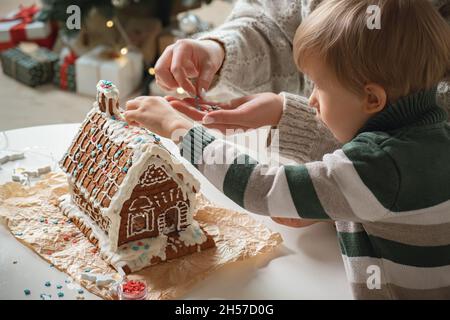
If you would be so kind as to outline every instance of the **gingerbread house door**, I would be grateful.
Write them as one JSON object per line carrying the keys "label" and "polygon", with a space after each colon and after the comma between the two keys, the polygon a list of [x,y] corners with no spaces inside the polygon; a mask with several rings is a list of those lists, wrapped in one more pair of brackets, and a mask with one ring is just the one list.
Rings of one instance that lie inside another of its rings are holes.
{"label": "gingerbread house door", "polygon": [[159,215],[158,220],[158,225],[159,233],[162,234],[167,234],[179,230],[180,216],[180,211],[178,207],[174,206],[169,208]]}

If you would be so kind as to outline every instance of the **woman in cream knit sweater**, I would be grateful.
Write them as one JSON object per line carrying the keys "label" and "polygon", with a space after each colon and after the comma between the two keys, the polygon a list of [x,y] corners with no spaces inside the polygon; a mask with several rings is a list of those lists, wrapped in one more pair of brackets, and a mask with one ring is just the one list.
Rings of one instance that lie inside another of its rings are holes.
{"label": "woman in cream knit sweater", "polygon": [[[197,96],[204,90],[208,90],[210,95],[225,90],[236,96],[243,96],[260,92],[283,93],[285,110],[278,126],[278,136],[280,154],[298,162],[303,162],[320,159],[325,153],[335,150],[339,145],[326,127],[317,120],[315,109],[309,107],[307,98],[311,91],[310,83],[297,71],[292,56],[292,42],[297,28],[301,22],[322,0],[280,0],[274,1],[262,0],[258,1],[238,0],[231,14],[224,24],[211,32],[199,35],[196,40],[181,40],[166,49],[156,66],[156,80],[161,87],[170,90],[181,86],[193,96]],[[438,89],[438,103],[446,109],[450,111],[450,82],[442,82]],[[450,22],[450,3],[446,0],[430,0],[446,19]],[[190,108],[185,107],[175,101],[172,105],[195,120],[201,120],[203,115]],[[230,118],[228,126],[226,113],[221,125],[208,125],[212,128],[234,127]],[[270,98],[252,99],[253,104],[265,104],[270,106]],[[256,124],[250,119],[247,127],[263,126],[268,124]],[[234,102],[235,107],[246,102],[245,98]],[[195,87],[188,78],[198,78]],[[218,116],[228,111],[219,111]]]}

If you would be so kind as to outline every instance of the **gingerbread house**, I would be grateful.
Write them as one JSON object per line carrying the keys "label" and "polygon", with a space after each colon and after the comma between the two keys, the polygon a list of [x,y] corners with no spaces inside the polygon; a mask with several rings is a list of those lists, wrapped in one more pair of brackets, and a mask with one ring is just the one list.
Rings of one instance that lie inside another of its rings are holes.
{"label": "gingerbread house", "polygon": [[92,110],[88,114],[65,155],[60,162],[61,169],[67,174],[70,190],[70,194],[61,198],[60,206],[62,210],[101,251],[114,267],[121,268],[128,273],[159,262],[175,258],[214,246],[214,241],[192,217],[196,206],[196,194],[199,190],[199,183],[186,169],[183,164],[163,146],[158,136],[143,128],[132,126],[126,123],[119,108],[119,92],[111,82],[102,80],[97,86],[97,97]]}

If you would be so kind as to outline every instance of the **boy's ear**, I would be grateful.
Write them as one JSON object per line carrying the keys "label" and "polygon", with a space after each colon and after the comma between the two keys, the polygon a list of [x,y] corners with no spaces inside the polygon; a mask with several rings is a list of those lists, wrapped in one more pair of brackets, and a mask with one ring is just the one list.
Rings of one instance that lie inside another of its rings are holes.
{"label": "boy's ear", "polygon": [[387,95],[385,89],[381,86],[377,84],[373,83],[368,83],[364,88],[366,96],[366,102],[364,107],[364,111],[369,114],[374,114],[379,112],[383,110],[386,105],[387,101]]}

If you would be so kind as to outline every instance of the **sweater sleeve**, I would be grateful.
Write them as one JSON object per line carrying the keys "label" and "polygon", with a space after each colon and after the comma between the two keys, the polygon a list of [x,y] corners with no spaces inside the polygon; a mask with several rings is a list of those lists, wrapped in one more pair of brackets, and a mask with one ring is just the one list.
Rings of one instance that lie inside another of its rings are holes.
{"label": "sweater sleeve", "polygon": [[[185,135],[180,146],[182,155],[197,167],[205,177],[229,198],[242,207],[254,213],[279,217],[361,222],[382,220],[389,208],[393,206],[399,185],[399,181],[397,169],[391,158],[376,146],[362,147],[357,145],[338,150],[331,154],[325,155],[322,161],[285,166],[261,164],[246,154],[241,152],[236,145],[213,137],[202,126],[196,126]],[[366,184],[375,190],[383,190],[383,194],[376,194],[379,204],[367,209],[366,201],[373,200],[373,195]],[[366,170],[368,163],[374,170]],[[359,177],[359,172],[363,173],[365,177]]]}
{"label": "sweater sleeve", "polygon": [[314,108],[309,107],[308,99],[302,96],[292,94],[284,92],[280,94],[284,97],[283,113],[278,125],[272,132],[274,132],[273,136],[271,140],[272,147],[278,149],[281,155],[301,163],[318,160],[320,160],[324,154],[332,152],[342,146],[334,137],[330,131],[319,119]]}
{"label": "sweater sleeve", "polygon": [[303,78],[295,66],[292,56],[292,42],[297,28],[300,24],[303,16],[307,15],[320,1],[316,0],[279,0],[275,1],[261,0],[252,1],[248,0],[238,0],[231,14],[225,23],[213,31],[198,35],[196,39],[211,39],[222,43],[225,49],[225,59],[218,78],[210,94],[214,95],[214,89],[225,88],[239,95],[268,91],[279,93],[284,90],[292,92],[302,92],[304,83]]}

